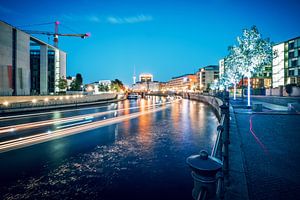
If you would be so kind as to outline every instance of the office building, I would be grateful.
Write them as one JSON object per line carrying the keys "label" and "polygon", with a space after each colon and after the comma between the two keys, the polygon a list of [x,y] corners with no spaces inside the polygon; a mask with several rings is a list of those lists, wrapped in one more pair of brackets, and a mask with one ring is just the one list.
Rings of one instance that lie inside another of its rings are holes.
{"label": "office building", "polygon": [[[219,77],[219,66],[215,65],[210,65],[205,67],[198,69],[200,70],[196,73],[198,81],[198,87],[200,91],[207,91],[209,90],[211,85],[215,83],[215,81],[217,81]],[[224,71],[223,72],[224,74]]]}
{"label": "office building", "polygon": [[160,83],[158,81],[154,81],[153,79],[153,75],[148,73],[143,73],[139,75],[139,81],[134,84],[133,84],[131,89],[134,91],[140,92],[151,91],[160,91]]}
{"label": "office building", "polygon": [[66,53],[16,28],[4,22],[0,21],[0,95],[25,95],[50,94],[59,92],[59,88],[57,86],[60,78],[66,77]]}
{"label": "office building", "polygon": [[198,77],[194,74],[186,74],[181,76],[175,77],[174,77],[169,81],[165,84],[167,85],[165,86],[167,91],[181,92],[194,91],[196,90],[198,81],[197,78]]}
{"label": "office building", "polygon": [[275,88],[282,86],[284,86],[287,84],[300,84],[300,37],[296,37],[298,38],[291,39],[285,42],[280,43],[273,46],[273,53],[276,52],[276,55],[277,54],[273,60],[272,77],[272,87]]}
{"label": "office building", "polygon": [[152,82],[153,80],[153,75],[148,73],[143,73],[139,75],[139,82]]}

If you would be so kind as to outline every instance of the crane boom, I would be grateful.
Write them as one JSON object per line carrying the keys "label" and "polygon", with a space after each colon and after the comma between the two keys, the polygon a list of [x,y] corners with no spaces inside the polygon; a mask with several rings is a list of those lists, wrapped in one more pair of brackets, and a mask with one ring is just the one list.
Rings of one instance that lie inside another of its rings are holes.
{"label": "crane boom", "polygon": [[55,23],[55,32],[48,31],[44,31],[28,30],[22,30],[25,32],[29,34],[41,34],[51,36],[55,37],[54,38],[54,46],[57,47],[58,47],[58,36],[64,36],[79,37],[83,39],[89,37],[90,35],[90,33],[78,33],[80,34],[74,33],[76,34],[68,33],[58,33],[58,25],[61,24],[57,21],[53,23]]}
{"label": "crane boom", "polygon": [[57,33],[45,31],[41,31],[29,30],[21,30],[29,34],[42,34],[52,36],[58,35],[59,36],[69,36],[78,37],[85,38],[90,36],[90,34],[89,33],[77,34],[71,34],[65,33],[67,34],[61,33]]}

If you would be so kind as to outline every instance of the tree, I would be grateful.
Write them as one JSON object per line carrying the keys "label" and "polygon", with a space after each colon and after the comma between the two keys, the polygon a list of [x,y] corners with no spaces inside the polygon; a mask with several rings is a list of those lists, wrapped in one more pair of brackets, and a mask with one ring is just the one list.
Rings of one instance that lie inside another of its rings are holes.
{"label": "tree", "polygon": [[236,86],[241,79],[242,75],[241,71],[242,69],[242,62],[240,62],[241,60],[241,53],[239,48],[235,46],[231,47],[229,47],[229,54],[225,59],[225,73],[223,77],[225,83],[229,84],[233,84],[234,88],[234,100],[236,100]]}
{"label": "tree", "polygon": [[57,87],[58,87],[60,91],[62,91],[66,90],[67,86],[67,81],[62,75],[61,79],[60,77],[58,83]]}
{"label": "tree", "polygon": [[114,79],[116,80],[112,80],[111,83],[111,90],[114,91],[119,92],[120,90],[124,90],[125,88],[122,82],[123,81],[118,80],[120,79]]}
{"label": "tree", "polygon": [[248,98],[248,106],[250,106],[250,79],[255,72],[260,72],[264,65],[268,65],[271,64],[273,58],[272,47],[272,43],[267,39],[262,39],[260,34],[255,25],[250,29],[245,29],[242,36],[237,38],[239,51],[238,49],[237,53],[237,62],[241,64],[241,74],[248,78],[248,89],[247,94]]}
{"label": "tree", "polygon": [[82,76],[79,72],[78,74],[77,72],[76,77],[71,83],[70,87],[72,91],[80,91],[82,90],[81,85],[82,87],[83,80]]}
{"label": "tree", "polygon": [[107,85],[105,85],[102,83],[98,85],[99,92],[100,91],[105,92],[109,91],[109,86]]}
{"label": "tree", "polygon": [[76,78],[75,78],[79,85],[82,85],[83,81],[82,75],[79,73],[77,73],[76,76]]}

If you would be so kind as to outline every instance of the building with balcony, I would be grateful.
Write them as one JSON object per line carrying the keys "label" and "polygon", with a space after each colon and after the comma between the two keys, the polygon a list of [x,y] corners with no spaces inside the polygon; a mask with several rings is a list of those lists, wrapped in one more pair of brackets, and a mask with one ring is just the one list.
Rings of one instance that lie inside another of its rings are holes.
{"label": "building with balcony", "polygon": [[175,77],[174,77],[170,80],[167,82],[165,86],[167,91],[182,92],[191,91],[195,91],[197,87],[198,81],[197,76],[194,74],[186,74],[181,76]]}
{"label": "building with balcony", "polygon": [[196,73],[198,81],[198,89],[201,91],[208,91],[210,87],[214,82],[218,80],[219,76],[219,66],[215,65],[210,65],[205,67],[198,69],[200,70]]}
{"label": "building with balcony", "polygon": [[282,86],[284,86],[287,84],[300,84],[300,37],[297,37],[281,43],[277,44],[273,46],[273,52],[277,53],[276,57],[273,60],[272,67],[272,87],[275,88]]}

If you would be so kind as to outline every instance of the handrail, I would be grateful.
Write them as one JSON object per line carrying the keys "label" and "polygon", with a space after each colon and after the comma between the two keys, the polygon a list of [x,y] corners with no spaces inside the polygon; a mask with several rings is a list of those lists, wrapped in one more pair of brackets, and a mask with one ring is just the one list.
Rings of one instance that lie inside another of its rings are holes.
{"label": "handrail", "polygon": [[220,145],[221,135],[224,130],[223,125],[224,127],[224,121],[225,117],[224,113],[221,117],[220,124],[217,129],[217,137],[212,150],[211,155],[212,157],[216,157],[217,152],[218,148]]}

